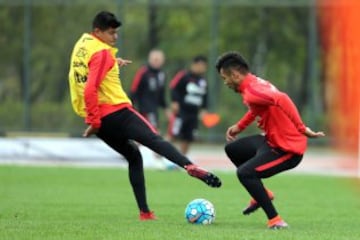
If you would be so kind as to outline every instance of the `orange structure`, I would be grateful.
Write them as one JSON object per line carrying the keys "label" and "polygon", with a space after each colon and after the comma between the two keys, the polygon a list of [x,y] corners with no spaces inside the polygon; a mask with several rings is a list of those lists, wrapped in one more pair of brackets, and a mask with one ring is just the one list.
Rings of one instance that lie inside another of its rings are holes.
{"label": "orange structure", "polygon": [[359,150],[360,96],[360,0],[339,0],[335,1],[327,0],[318,0],[319,19],[321,34],[322,55],[324,71],[325,85],[325,95],[329,112],[331,132],[334,137],[334,145],[340,149],[357,155]]}

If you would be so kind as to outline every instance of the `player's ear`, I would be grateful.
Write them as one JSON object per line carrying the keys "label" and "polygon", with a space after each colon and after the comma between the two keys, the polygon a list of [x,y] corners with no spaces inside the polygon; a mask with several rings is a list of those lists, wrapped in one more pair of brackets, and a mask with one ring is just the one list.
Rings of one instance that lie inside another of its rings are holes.
{"label": "player's ear", "polygon": [[97,35],[98,34],[102,32],[102,30],[98,28],[94,28],[93,31],[93,33]]}

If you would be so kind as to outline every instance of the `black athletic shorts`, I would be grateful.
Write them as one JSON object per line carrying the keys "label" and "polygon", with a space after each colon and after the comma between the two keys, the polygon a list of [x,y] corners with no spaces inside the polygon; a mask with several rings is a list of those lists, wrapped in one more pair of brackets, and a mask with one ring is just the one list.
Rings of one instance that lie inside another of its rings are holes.
{"label": "black athletic shorts", "polygon": [[197,134],[198,124],[198,116],[196,115],[182,115],[184,116],[179,116],[174,119],[172,125],[171,129],[172,135],[181,140],[191,142],[195,140]]}

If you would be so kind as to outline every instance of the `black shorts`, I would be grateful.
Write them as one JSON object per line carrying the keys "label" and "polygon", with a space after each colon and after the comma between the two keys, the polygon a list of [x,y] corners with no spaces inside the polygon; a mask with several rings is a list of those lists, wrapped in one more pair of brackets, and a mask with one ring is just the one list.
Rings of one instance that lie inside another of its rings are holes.
{"label": "black shorts", "polygon": [[171,128],[172,135],[181,140],[187,141],[190,142],[194,141],[196,137],[198,125],[198,117],[196,116],[181,116],[175,118]]}
{"label": "black shorts", "polygon": [[225,147],[225,151],[227,155],[233,163],[239,170],[245,171],[255,172],[259,178],[265,178],[270,177],[281,172],[291,169],[295,167],[301,162],[303,155],[299,155],[281,150],[283,149],[270,147],[265,137],[261,135],[255,135],[237,139],[238,140],[228,143]]}

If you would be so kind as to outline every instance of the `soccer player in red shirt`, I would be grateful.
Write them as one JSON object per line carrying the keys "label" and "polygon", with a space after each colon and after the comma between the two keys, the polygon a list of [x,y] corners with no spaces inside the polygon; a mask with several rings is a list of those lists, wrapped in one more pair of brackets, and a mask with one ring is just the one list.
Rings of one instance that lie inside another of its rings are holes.
{"label": "soccer player in red shirt", "polygon": [[[267,178],[284,171],[296,167],[301,161],[307,146],[307,137],[315,138],[325,136],[324,132],[314,132],[303,123],[296,107],[287,94],[280,91],[272,84],[252,74],[249,70],[249,66],[245,59],[237,52],[227,52],[218,58],[216,67],[226,85],[242,96],[243,102],[248,108],[247,112],[238,122],[227,129],[226,138],[229,142],[225,147],[226,154],[237,168],[237,175],[241,183],[253,198],[250,202],[249,206],[242,212],[247,215],[255,211],[260,207],[264,210],[268,218],[268,228],[273,229],[285,228],[289,226],[278,214],[272,202],[274,198],[273,193],[266,189],[260,179]],[[250,124],[255,120],[257,120],[258,126],[265,133],[257,135],[236,139],[236,136]]]}

